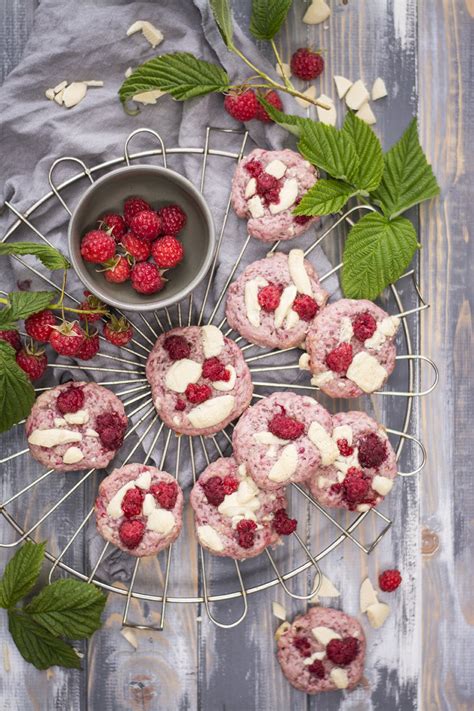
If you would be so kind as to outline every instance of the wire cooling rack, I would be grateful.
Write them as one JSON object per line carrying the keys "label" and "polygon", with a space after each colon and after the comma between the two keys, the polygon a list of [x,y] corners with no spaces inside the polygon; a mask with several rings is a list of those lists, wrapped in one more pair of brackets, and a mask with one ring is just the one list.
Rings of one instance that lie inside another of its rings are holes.
{"label": "wire cooling rack", "polygon": [[[59,358],[50,368],[69,371],[78,371],[105,379],[99,381],[122,399],[131,425],[126,434],[126,446],[132,446],[121,464],[141,459],[145,464],[153,457],[158,466],[174,473],[178,481],[182,476],[186,451],[193,482],[198,478],[197,454],[201,453],[206,464],[229,452],[233,424],[212,437],[179,437],[160,421],[153,406],[150,388],[145,377],[145,363],[149,352],[160,334],[175,326],[215,324],[241,347],[252,374],[255,400],[265,396],[260,392],[282,388],[314,394],[319,389],[309,384],[285,382],[285,374],[294,375],[299,371],[297,348],[277,349],[259,349],[228,328],[222,315],[226,291],[239,268],[245,264],[246,251],[251,237],[247,235],[239,254],[214,303],[210,305],[211,289],[225,240],[230,238],[226,230],[230,208],[230,190],[202,300],[197,305],[192,294],[174,309],[164,308],[147,318],[141,313],[126,313],[134,326],[135,336],[128,346],[118,349],[106,344],[113,353],[99,353],[109,365],[63,363]],[[259,558],[268,559],[272,578],[246,586],[240,563],[234,560],[237,586],[223,594],[211,594],[206,568],[206,555],[195,539],[189,543],[199,548],[200,594],[193,596],[172,596],[168,593],[172,572],[173,546],[160,554],[164,559],[162,590],[158,594],[137,589],[137,576],[142,559],[135,559],[127,585],[119,585],[109,581],[101,572],[101,565],[111,544],[104,543],[90,570],[81,570],[65,562],[65,556],[93,519],[93,505],[57,555],[46,554],[51,563],[50,580],[60,569],[81,579],[93,582],[105,590],[125,597],[122,625],[145,629],[163,629],[167,603],[204,603],[209,619],[219,627],[228,628],[238,625],[247,615],[249,595],[279,585],[293,598],[307,601],[317,592],[321,579],[318,562],[347,539],[366,554],[370,554],[389,529],[393,522],[378,509],[360,513],[345,527],[315,501],[307,491],[296,483],[293,488],[314,511],[334,527],[336,536],[329,545],[315,552],[295,531],[292,536],[305,556],[302,563],[283,573],[268,548]],[[94,176],[139,159],[159,156],[166,167],[169,155],[201,157],[199,188],[204,191],[206,174],[211,159],[234,163],[244,156],[248,132],[207,126],[203,147],[166,148],[162,138],[154,130],[143,128],[132,132],[125,142],[123,155],[89,168],[78,157],[66,156],[54,161],[49,172],[50,191],[22,213],[8,200],[5,205],[16,218],[0,241],[32,233],[45,243],[52,244],[31,220],[43,205],[55,200],[71,215],[64,193],[72,186],[83,190],[84,181],[94,182]],[[407,317],[428,308],[421,295],[413,269],[400,277],[411,281],[419,305],[404,311],[400,291],[394,283],[390,288],[396,308],[394,313],[401,318],[404,353],[397,356],[397,361],[407,361],[407,390],[374,392],[374,396],[395,397],[404,401],[403,423],[400,430],[387,428],[388,433],[398,438],[396,453],[399,460],[405,441],[419,446],[418,466],[410,472],[398,472],[401,477],[413,476],[423,468],[426,458],[424,445],[409,432],[414,399],[431,393],[438,381],[438,370],[433,361],[415,352]],[[73,485],[44,512],[34,524],[26,524],[27,496],[42,485],[46,485],[54,470],[47,470],[0,504],[0,513],[19,536],[12,542],[0,542],[0,547],[13,548],[33,535],[46,521],[53,527],[60,524],[61,506],[74,495],[78,496],[95,471],[91,469],[76,479],[68,474],[64,475]],[[157,626],[131,623],[128,618],[132,599],[160,603],[160,617]],[[305,251],[306,257],[343,223],[354,224],[351,220],[372,207],[357,206],[333,218],[330,224]],[[220,622],[211,611],[211,604],[241,598],[242,611],[236,620]],[[299,595],[289,589],[286,582],[310,568],[316,569],[315,584],[309,594]],[[374,517],[381,529],[369,545],[363,545],[354,533],[368,517]],[[160,147],[132,154],[129,150],[130,141],[138,134],[150,134]],[[211,138],[217,134],[230,134],[231,140],[241,140],[237,152],[211,148]],[[55,170],[64,162],[79,165],[80,171],[57,186],[54,181]],[[57,291],[61,288],[49,277],[20,257],[14,256],[20,265]],[[433,383],[424,390],[416,389],[421,362],[429,365],[433,372]],[[3,464],[28,455],[27,446],[0,460]],[[319,278],[323,282],[342,268],[340,263]],[[265,379],[265,374],[277,372],[283,379],[273,382]],[[14,503],[24,513],[22,522],[10,509]],[[273,364],[273,358],[289,353],[281,365]],[[66,298],[76,305],[80,301],[66,291]],[[280,249],[277,242],[270,251]],[[49,388],[37,388],[38,393]]]}

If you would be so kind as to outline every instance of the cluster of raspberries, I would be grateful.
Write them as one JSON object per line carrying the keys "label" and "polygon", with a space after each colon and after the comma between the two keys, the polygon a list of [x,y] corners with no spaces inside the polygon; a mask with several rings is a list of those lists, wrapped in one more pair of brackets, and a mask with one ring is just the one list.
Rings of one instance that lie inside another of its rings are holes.
{"label": "cluster of raspberries", "polygon": [[167,510],[172,510],[175,506],[178,494],[178,490],[177,485],[173,482],[160,482],[151,486],[148,492],[138,487],[134,487],[126,492],[121,504],[122,511],[125,518],[120,525],[118,533],[121,541],[127,548],[132,549],[136,548],[140,543],[143,538],[146,528],[146,524],[141,517],[143,504],[146,493],[152,494],[155,500],[160,507]]}

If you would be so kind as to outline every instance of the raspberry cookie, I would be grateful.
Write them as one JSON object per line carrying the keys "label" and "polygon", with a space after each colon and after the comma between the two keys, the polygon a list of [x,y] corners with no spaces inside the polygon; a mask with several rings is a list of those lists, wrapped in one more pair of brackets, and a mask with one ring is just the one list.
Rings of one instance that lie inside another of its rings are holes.
{"label": "raspberry cookie", "polygon": [[370,301],[342,299],[327,306],[316,317],[308,330],[306,345],[309,356],[309,367],[313,374],[312,383],[320,387],[322,391],[331,397],[352,398],[379,390],[385,383],[395,366],[396,349],[394,339],[400,324],[400,318],[390,315]]}
{"label": "raspberry cookie", "polygon": [[265,242],[293,239],[307,230],[318,218],[292,215],[292,211],[301,198],[314,184],[318,178],[317,170],[297,153],[288,149],[280,151],[268,151],[261,149],[255,149],[239,163],[233,178],[231,199],[234,210],[239,217],[248,218],[247,228],[250,235]]}
{"label": "raspberry cookie", "polygon": [[33,458],[49,468],[61,471],[75,471],[88,468],[105,468],[122,445],[127,423],[127,418],[122,402],[110,391],[98,384],[77,381],[60,385],[40,395],[36,401],[26,422],[25,428],[29,446]]}
{"label": "raspberry cookie", "polygon": [[201,327],[195,326],[174,329],[160,336],[152,350],[147,362],[146,375],[151,386],[154,403],[160,417],[169,427],[180,434],[197,435],[209,435],[221,430],[247,408],[251,400],[253,389],[250,373],[240,349],[233,341],[225,337],[217,327],[209,325]]}
{"label": "raspberry cookie", "polygon": [[341,508],[363,512],[379,504],[391,490],[397,473],[396,455],[389,441],[384,428],[363,412],[353,411],[338,414],[332,417],[333,430],[332,437],[338,448],[338,453],[332,464],[319,470],[307,483],[312,494],[319,503],[331,508]]}
{"label": "raspberry cookie", "polygon": [[99,533],[106,539],[122,550],[136,557],[155,555],[175,541],[178,536],[182,526],[183,493],[181,489],[171,475],[154,467],[141,464],[129,464],[114,471],[101,482],[95,505],[96,522]]}
{"label": "raspberry cookie", "polygon": [[229,286],[226,308],[226,315],[229,325],[252,343],[264,346],[284,348],[300,345],[304,340],[309,327],[318,312],[326,303],[328,294],[320,285],[318,276],[310,262],[304,259],[304,250],[294,249],[287,254],[277,253],[249,265],[238,279]]}
{"label": "raspberry cookie", "polygon": [[230,557],[238,560],[258,556],[268,545],[274,545],[280,542],[280,535],[288,535],[296,529],[296,520],[289,518],[286,512],[287,501],[282,487],[271,493],[260,489],[246,473],[245,464],[238,465],[234,458],[221,458],[209,465],[201,475],[191,492],[190,502],[195,514],[196,531],[200,544],[215,555]]}
{"label": "raspberry cookie", "polygon": [[296,617],[291,624],[279,637],[277,644],[277,657],[284,675],[295,688],[309,694],[340,689],[352,689],[360,682],[364,669],[366,642],[362,627],[356,619],[339,610],[317,606],[310,608],[306,614]]}
{"label": "raspberry cookie", "polygon": [[234,430],[233,437],[233,445],[234,455],[238,462],[246,465],[249,474],[260,488],[267,490],[273,490],[293,482],[299,482],[308,479],[322,466],[326,466],[334,461],[337,446],[332,439],[332,423],[330,414],[311,397],[301,396],[288,392],[273,394],[260,400],[241,417]]}

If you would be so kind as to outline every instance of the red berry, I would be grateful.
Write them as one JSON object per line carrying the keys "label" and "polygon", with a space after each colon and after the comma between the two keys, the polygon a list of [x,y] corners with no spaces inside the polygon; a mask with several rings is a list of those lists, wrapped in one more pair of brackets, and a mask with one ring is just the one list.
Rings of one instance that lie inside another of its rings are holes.
{"label": "red berry", "polygon": [[377,327],[377,323],[374,317],[369,312],[365,312],[357,315],[352,323],[354,335],[360,342],[364,342],[367,339],[372,337]]}
{"label": "red berry", "polygon": [[62,391],[58,396],[56,400],[56,406],[60,413],[63,414],[74,413],[83,408],[85,396],[82,387],[78,387],[73,385]]}
{"label": "red berry", "polygon": [[89,360],[95,357],[95,355],[99,352],[100,348],[100,344],[98,332],[95,329],[89,333],[86,333],[84,339],[83,343],[76,354],[76,357],[81,360]]}
{"label": "red berry", "polygon": [[21,339],[18,331],[14,329],[8,330],[0,330],[0,339],[6,342],[13,348],[17,351],[21,349]]}
{"label": "red berry", "polygon": [[303,294],[298,294],[295,299],[293,303],[292,308],[299,316],[302,320],[307,321],[311,321],[317,313],[319,309],[319,307],[317,303],[311,296]]}
{"label": "red berry", "polygon": [[28,347],[19,350],[16,355],[16,362],[24,372],[28,375],[31,380],[38,380],[44,373],[47,366],[47,358],[44,351],[36,351]]}
{"label": "red berry", "polygon": [[209,399],[212,395],[212,391],[209,386],[204,384],[200,385],[190,383],[185,390],[185,394],[189,402],[193,404],[199,404],[204,402]]}
{"label": "red berry", "polygon": [[[86,311],[91,310],[106,309],[105,305],[99,298],[92,294],[88,291],[84,291],[84,296],[87,298],[80,304],[79,309]],[[85,313],[80,315],[81,320],[86,322],[91,323],[98,321],[102,318],[102,314],[98,313],[93,313],[87,314]]]}
{"label": "red berry", "polygon": [[357,656],[359,649],[359,641],[354,637],[348,636],[341,639],[333,639],[326,645],[326,652],[328,659],[337,665],[345,666],[351,663]]}
{"label": "red berry", "polygon": [[51,331],[49,341],[54,350],[60,355],[71,356],[75,356],[84,342],[85,334],[76,322],[64,322],[59,326],[53,327]]}
{"label": "red berry", "polygon": [[99,223],[102,229],[108,230],[117,242],[121,240],[126,231],[126,225],[125,221],[122,216],[116,213],[110,213],[105,215],[100,218]]}
{"label": "red berry", "polygon": [[262,171],[263,167],[260,161],[253,159],[246,162],[244,166],[247,172],[253,177],[257,177]]}
{"label": "red berry", "polygon": [[352,455],[354,451],[354,448],[349,445],[347,440],[345,439],[338,439],[337,444],[340,454],[345,457],[348,457]]}
{"label": "red berry", "polygon": [[347,501],[352,504],[361,503],[365,498],[370,488],[370,482],[358,475],[350,474],[352,467],[348,472],[343,482],[344,495]]}
{"label": "red berry", "polygon": [[326,356],[326,365],[333,371],[337,373],[345,373],[351,364],[353,357],[353,352],[351,344],[347,343],[341,343],[332,351]]}
{"label": "red berry", "polygon": [[257,192],[264,200],[267,204],[279,202],[279,196],[281,185],[279,180],[263,170],[256,178],[257,186]]}
{"label": "red berry", "polygon": [[[283,105],[281,99],[278,93],[274,90],[270,90],[263,94],[262,93],[263,98],[271,105],[278,110],[282,111]],[[273,121],[264,107],[258,102],[257,107],[255,118],[263,122],[271,122]]]}
{"label": "red berry", "polygon": [[384,462],[388,455],[387,450],[387,445],[386,441],[382,439],[375,433],[370,432],[358,440],[358,459],[362,467],[367,468],[377,468]]}
{"label": "red berry", "polygon": [[119,318],[114,315],[112,315],[109,322],[104,325],[103,333],[106,340],[116,346],[125,346],[130,342],[133,336],[133,328],[129,321],[124,317]]}
{"label": "red berry", "polygon": [[238,490],[239,485],[239,481],[234,477],[230,475],[223,478],[223,489],[225,495],[229,495],[233,493]]}
{"label": "red berry", "polygon": [[173,482],[161,482],[151,486],[150,491],[156,500],[162,508],[169,510],[173,509],[176,503],[178,492],[177,485]]}
{"label": "red berry", "polygon": [[390,569],[386,570],[379,575],[379,586],[382,591],[387,592],[391,592],[398,588],[402,581],[402,577],[400,573],[397,569]]}
{"label": "red berry", "polygon": [[[293,215],[293,220],[296,224],[303,225],[307,224],[308,221],[312,219],[310,216],[304,215]],[[294,206],[297,206],[300,202],[302,197],[298,197],[294,202]]]}
{"label": "red berry", "polygon": [[224,364],[216,357],[212,357],[205,360],[203,364],[202,373],[202,377],[208,379],[212,381],[229,381],[230,377],[230,372],[226,368]]}
{"label": "red berry", "polygon": [[25,331],[31,338],[44,343],[48,342],[51,334],[52,327],[56,325],[57,321],[56,317],[52,311],[48,309],[46,309],[28,317],[25,321]]}
{"label": "red berry", "polygon": [[275,311],[279,304],[282,292],[282,287],[274,284],[268,284],[268,285],[259,289],[257,297],[259,304],[264,311],[269,312]]}
{"label": "red berry", "polygon": [[175,410],[178,411],[184,411],[186,408],[186,402],[179,398],[177,398],[175,406]]}
{"label": "red berry", "polygon": [[297,520],[289,518],[287,512],[284,508],[276,510],[275,515],[274,514],[273,526],[276,532],[281,535],[289,535],[295,531],[297,527]]}
{"label": "red berry", "polygon": [[315,676],[320,679],[324,678],[325,674],[325,670],[322,661],[318,660],[316,660],[312,662],[312,664],[307,667],[308,671]]}
{"label": "red berry", "polygon": [[93,230],[86,233],[86,235],[82,238],[80,250],[84,260],[91,263],[103,263],[109,260],[115,255],[116,245],[114,238],[106,232],[99,230]]}
{"label": "red berry", "polygon": [[247,549],[251,548],[254,544],[255,536],[255,531],[257,527],[255,521],[247,519],[243,519],[238,522],[236,529],[238,544],[243,548]]}
{"label": "red berry", "polygon": [[191,347],[184,337],[179,335],[171,335],[166,338],[163,343],[163,347],[167,352],[170,359],[174,361],[188,358],[191,352]]}
{"label": "red berry", "polygon": [[147,294],[152,294],[157,292],[164,288],[165,282],[156,266],[147,262],[139,262],[131,269],[131,282],[133,287],[138,293]]}
{"label": "red berry", "polygon": [[137,237],[150,241],[151,241],[157,238],[161,231],[161,219],[155,211],[151,210],[145,210],[138,213],[131,218],[130,223],[130,227]]}
{"label": "red berry", "polygon": [[281,413],[274,415],[268,424],[268,430],[273,434],[282,439],[295,440],[299,438],[304,432],[305,427],[303,423],[293,418]]}
{"label": "red berry", "polygon": [[204,493],[207,499],[208,503],[217,507],[224,501],[225,494],[223,481],[220,476],[215,476],[210,478],[206,481],[201,483]]}
{"label": "red berry", "polygon": [[235,120],[244,122],[255,118],[259,104],[254,91],[250,89],[242,90],[240,90],[229,93],[224,100],[224,108]]}
{"label": "red berry", "polygon": [[152,255],[158,267],[163,269],[176,267],[184,258],[184,248],[180,241],[172,235],[167,235],[156,240],[152,246]]}
{"label": "red berry", "polygon": [[162,231],[164,235],[176,235],[183,229],[186,224],[187,220],[186,214],[179,205],[173,204],[165,206],[158,211],[162,224]]}
{"label": "red berry", "polygon": [[144,523],[138,519],[131,520],[124,520],[119,527],[119,537],[124,546],[130,549],[133,549],[137,547],[143,538],[146,528]]}
{"label": "red berry", "polygon": [[123,256],[118,256],[105,263],[106,268],[104,274],[106,280],[111,283],[122,283],[128,280],[130,276],[131,269],[127,259]]}
{"label": "red berry", "polygon": [[130,518],[141,515],[142,507],[144,499],[144,491],[136,486],[135,488],[127,490],[122,500],[121,506],[123,513],[126,518]]}
{"label": "red berry", "polygon": [[324,68],[324,60],[320,53],[311,50],[307,48],[300,48],[292,55],[290,63],[292,74],[301,79],[306,80],[311,80],[317,78],[322,72]]}
{"label": "red berry", "polygon": [[122,420],[119,414],[115,412],[105,412],[97,416],[94,429],[98,432],[102,445],[109,450],[116,450],[121,446],[123,442],[126,424]]}
{"label": "red berry", "polygon": [[293,645],[300,653],[303,657],[307,657],[311,656],[311,643],[308,638],[304,637],[295,637],[293,641]]}
{"label": "red berry", "polygon": [[132,196],[124,202],[124,219],[127,225],[130,225],[130,222],[133,217],[140,212],[150,210],[152,210],[150,204],[141,198],[136,196]]}
{"label": "red berry", "polygon": [[134,258],[136,262],[146,261],[151,253],[151,244],[148,242],[136,236],[133,232],[129,232],[123,237],[121,241],[127,253]]}

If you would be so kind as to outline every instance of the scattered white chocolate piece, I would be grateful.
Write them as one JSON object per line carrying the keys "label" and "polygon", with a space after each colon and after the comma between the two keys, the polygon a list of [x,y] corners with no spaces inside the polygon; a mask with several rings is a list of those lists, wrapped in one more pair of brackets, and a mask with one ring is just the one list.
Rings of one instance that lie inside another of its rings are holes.
{"label": "scattered white chocolate piece", "polygon": [[309,361],[310,363],[310,358],[308,353],[304,353],[300,356],[298,364],[300,369],[305,370],[310,370]]}
{"label": "scattered white chocolate piece", "polygon": [[[316,85],[312,85],[302,92],[302,94],[310,99],[316,99]],[[310,106],[313,104],[309,101],[307,101],[299,97],[295,97],[296,102],[302,107],[305,108]]]}
{"label": "scattered white chocolate piece", "polygon": [[48,88],[45,92],[45,94],[46,98],[50,100],[54,100],[55,94],[54,90],[52,88]]}
{"label": "scattered white chocolate piece", "polygon": [[373,101],[383,98],[387,96],[387,91],[385,83],[382,78],[378,77],[374,82],[371,93],[371,97]]}
{"label": "scattered white chocolate piece", "polygon": [[372,125],[376,123],[376,118],[368,102],[365,102],[356,113],[357,117],[369,125]]}
{"label": "scattered white chocolate piece", "polygon": [[121,629],[121,634],[134,649],[138,649],[138,644],[135,632],[130,628],[129,627],[125,627]]}
{"label": "scattered white chocolate piece", "polygon": [[56,94],[60,92],[62,90],[67,86],[67,81],[65,80],[63,80],[54,87],[53,88],[53,92]]}
{"label": "scattered white chocolate piece", "polygon": [[280,160],[276,159],[271,161],[265,168],[264,171],[269,174],[278,179],[282,178],[286,171],[287,167],[285,163]]}
{"label": "scattered white chocolate piece", "polygon": [[323,0],[312,0],[311,4],[306,11],[302,21],[306,24],[319,24],[323,22],[328,19],[331,14],[331,9],[327,3]]}
{"label": "scattered white chocolate piece", "polygon": [[298,196],[298,182],[296,178],[290,178],[285,180],[283,186],[280,191],[278,203],[270,203],[269,209],[272,215],[274,215],[287,209],[293,205]]}
{"label": "scattered white chocolate piece", "polygon": [[345,98],[347,106],[355,111],[357,111],[369,98],[369,93],[363,82],[359,79],[351,86],[346,95]]}
{"label": "scattered white chocolate piece", "polygon": [[341,639],[341,635],[330,628],[323,626],[319,626],[312,629],[312,633],[317,642],[324,646],[326,646],[333,639]]}
{"label": "scattered white chocolate piece", "polygon": [[333,100],[329,97],[323,94],[319,95],[319,100],[325,103],[331,107],[329,109],[325,109],[319,105],[315,108],[317,108],[317,113],[319,121],[324,124],[334,126],[336,125],[337,117],[337,112]]}
{"label": "scattered white chocolate piece", "polygon": [[87,85],[83,82],[73,82],[64,89],[63,99],[63,103],[66,108],[70,108],[78,104],[82,101],[85,96],[87,92]]}
{"label": "scattered white chocolate piece", "polygon": [[360,605],[360,609],[362,613],[367,611],[368,608],[373,605],[378,603],[377,593],[372,584],[368,576],[362,583],[360,589],[359,597]]}
{"label": "scattered white chocolate piece", "polygon": [[54,101],[59,105],[63,105],[63,101],[64,89],[63,89],[56,93],[54,97]]}
{"label": "scattered white chocolate piece", "polygon": [[127,68],[124,74],[125,78],[129,78],[132,74],[134,70],[131,66]]}
{"label": "scattered white chocolate piece", "polygon": [[284,63],[282,62],[281,66],[277,63],[275,68],[276,72],[280,77],[288,79],[292,76],[291,71],[290,65],[288,63]]}
{"label": "scattered white chocolate piece", "polygon": [[91,87],[102,87],[104,86],[104,82],[101,80],[88,80],[83,82],[86,86]]}
{"label": "scattered white chocolate piece", "polygon": [[390,609],[389,605],[385,603],[378,602],[367,607],[367,615],[369,622],[374,629],[378,629],[384,624],[390,613]]}
{"label": "scattered white chocolate piece", "polygon": [[285,608],[278,602],[273,600],[272,605],[272,610],[273,614],[276,618],[281,620],[285,622],[287,615]]}
{"label": "scattered white chocolate piece", "polygon": [[339,597],[340,593],[335,587],[331,581],[323,574],[320,587],[317,594],[321,597]]}
{"label": "scattered white chocolate piece", "polygon": [[151,22],[147,21],[139,20],[132,24],[127,31],[127,36],[130,36],[135,33],[141,31],[143,35],[152,47],[153,49],[160,44],[163,40],[163,35],[159,29],[154,26]]}
{"label": "scattered white chocolate piece", "polygon": [[340,75],[336,75],[333,77],[335,84],[339,99],[343,99],[346,94],[353,84],[350,80]]}
{"label": "scattered white chocolate piece", "polygon": [[346,670],[338,667],[334,667],[330,673],[330,677],[333,682],[338,689],[344,689],[348,687],[349,681],[348,676]]}

